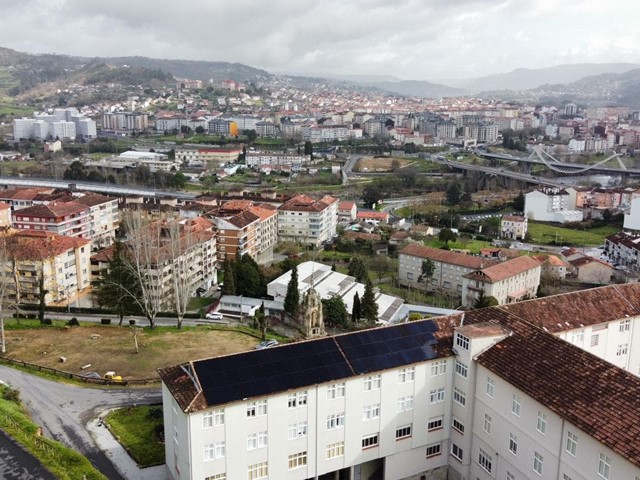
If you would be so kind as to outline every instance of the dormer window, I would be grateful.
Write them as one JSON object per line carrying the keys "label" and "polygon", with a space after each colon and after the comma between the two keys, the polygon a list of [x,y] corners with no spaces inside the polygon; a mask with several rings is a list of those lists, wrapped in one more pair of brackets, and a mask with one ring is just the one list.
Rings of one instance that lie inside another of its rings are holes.
{"label": "dormer window", "polygon": [[456,337],[456,346],[460,347],[466,350],[469,350],[469,338],[457,332]]}

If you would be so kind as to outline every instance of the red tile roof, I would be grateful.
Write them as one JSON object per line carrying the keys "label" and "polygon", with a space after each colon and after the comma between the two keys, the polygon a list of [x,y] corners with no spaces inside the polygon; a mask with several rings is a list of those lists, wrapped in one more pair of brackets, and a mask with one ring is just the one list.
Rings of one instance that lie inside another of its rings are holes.
{"label": "red tile roof", "polygon": [[398,253],[424,258],[428,258],[434,261],[461,266],[471,269],[481,269],[487,266],[497,264],[496,260],[445,250],[432,248],[417,244],[410,244]]}
{"label": "red tile roof", "polygon": [[46,205],[37,205],[18,210],[13,213],[14,217],[31,217],[54,218],[65,217],[73,214],[80,213],[84,211],[88,211],[88,206],[75,202],[53,202]]}
{"label": "red tile roof", "polygon": [[71,249],[79,248],[86,245],[90,244],[89,240],[76,237],[65,236],[50,232],[42,231],[22,231],[22,230],[6,237],[7,249],[11,257],[17,260],[44,260],[53,256],[59,255]]}
{"label": "red tile roof", "polygon": [[501,263],[484,268],[480,271],[468,273],[465,277],[477,279],[483,281],[483,282],[494,283],[498,282],[540,266],[540,262],[529,256],[520,256]]}

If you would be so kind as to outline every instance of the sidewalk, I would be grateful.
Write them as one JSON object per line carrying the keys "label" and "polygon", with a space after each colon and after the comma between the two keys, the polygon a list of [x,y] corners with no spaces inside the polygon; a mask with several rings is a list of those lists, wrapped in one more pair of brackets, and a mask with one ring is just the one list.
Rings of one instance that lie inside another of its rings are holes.
{"label": "sidewalk", "polygon": [[135,461],[130,457],[126,451],[114,437],[106,426],[102,424],[102,418],[110,412],[108,411],[102,413],[99,417],[92,420],[87,424],[87,429],[90,433],[98,446],[109,459],[124,478],[128,480],[163,480],[166,478],[164,465],[142,469],[138,467]]}

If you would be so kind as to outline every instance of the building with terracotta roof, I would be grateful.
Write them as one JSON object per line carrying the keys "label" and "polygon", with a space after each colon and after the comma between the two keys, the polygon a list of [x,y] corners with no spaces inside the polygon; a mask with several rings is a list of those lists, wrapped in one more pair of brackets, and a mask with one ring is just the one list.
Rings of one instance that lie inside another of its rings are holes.
{"label": "building with terracotta roof", "polygon": [[327,195],[318,200],[306,195],[297,195],[280,205],[278,212],[278,235],[280,241],[290,241],[319,246],[325,241],[329,240],[336,235],[337,221],[338,199]]}
{"label": "building with terracotta roof", "polygon": [[430,287],[440,289],[461,297],[463,290],[463,276],[468,273],[498,263],[498,260],[440,249],[436,249],[419,244],[410,244],[399,252],[398,280],[401,285],[424,289],[427,285],[424,280],[419,280],[422,273],[422,263],[426,260],[432,261],[434,265],[434,273],[430,280]]}
{"label": "building with terracotta roof", "polygon": [[247,210],[229,212],[219,211],[215,214],[214,220],[216,224],[218,235],[218,259],[221,263],[227,260],[233,260],[236,256],[248,254],[255,259],[259,250],[259,233],[260,217],[257,215]]}
{"label": "building with terracotta roof", "polygon": [[98,194],[88,194],[74,197],[74,201],[79,204],[84,205],[88,208],[88,236],[91,240],[92,250],[98,250],[112,245],[115,239],[117,230],[120,223],[119,218],[118,199]]}
{"label": "building with terracotta roof", "polygon": [[612,266],[598,259],[588,256],[583,256],[568,261],[571,274],[581,282],[597,284],[606,284],[610,282],[614,270]]}
{"label": "building with terracotta roof", "polygon": [[604,246],[604,250],[611,262],[616,263],[633,270],[640,270],[640,235],[629,234],[623,231],[606,237]]}
{"label": "building with terracotta roof", "polygon": [[387,223],[389,219],[389,213],[382,211],[361,211],[363,210],[357,212],[356,217],[357,221],[363,221],[372,223],[377,226],[380,222]]}
{"label": "building with terracotta roof", "polygon": [[25,231],[11,231],[6,235],[7,263],[4,268],[11,268],[17,281],[9,288],[12,298],[18,303],[39,303],[39,281],[41,274],[44,279],[44,288],[47,292],[45,299],[45,305],[73,303],[77,296],[90,287],[91,278],[90,255],[90,240],[60,235],[52,232],[23,230]]}
{"label": "building with terracotta roof", "polygon": [[12,221],[11,206],[4,202],[0,202],[0,227],[9,227],[12,225]]}
{"label": "building with terracotta roof", "polygon": [[36,187],[32,188],[11,188],[3,190],[0,190],[0,201],[7,203],[11,206],[12,211],[14,211],[32,206],[37,203],[36,200],[40,195],[53,193],[54,189],[42,187]]}
{"label": "building with terracotta roof", "polygon": [[[506,479],[611,480],[640,478],[640,352],[631,348],[632,338],[640,325],[640,284],[616,285],[285,345],[273,348],[199,360],[160,369],[164,409],[166,474],[169,479],[233,478],[326,479],[388,478],[402,480],[433,479]],[[608,336],[618,344],[616,365],[588,351],[592,334]],[[583,344],[562,339],[563,331],[580,328]]]}
{"label": "building with terracotta roof", "polygon": [[74,201],[57,201],[41,205],[36,205],[18,210],[13,213],[13,223],[15,228],[23,230],[48,231],[63,235],[84,238],[89,238],[89,223],[90,210],[88,206]]}
{"label": "building with terracotta roof", "polygon": [[541,275],[549,275],[556,278],[561,279],[565,279],[569,269],[569,264],[558,257],[554,255],[537,255],[532,257],[541,263]]}
{"label": "building with terracotta roof", "polygon": [[501,236],[507,238],[514,240],[520,239],[524,240],[528,227],[528,220],[526,216],[508,215],[503,215],[501,219]]}
{"label": "building with terracotta roof", "polygon": [[339,221],[346,221],[351,222],[356,220],[357,210],[357,206],[355,202],[349,201],[341,201],[338,206],[338,213]]}
{"label": "building with terracotta roof", "polygon": [[515,302],[522,299],[535,297],[540,283],[541,266],[540,262],[530,256],[521,256],[481,269],[471,272],[463,276],[462,306],[471,307],[482,291],[485,297],[491,296],[497,299],[500,305]]}

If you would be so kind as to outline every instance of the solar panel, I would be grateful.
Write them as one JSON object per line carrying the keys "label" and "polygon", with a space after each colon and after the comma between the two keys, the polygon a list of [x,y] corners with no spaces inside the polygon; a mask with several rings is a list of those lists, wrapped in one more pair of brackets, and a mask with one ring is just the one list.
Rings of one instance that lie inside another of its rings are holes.
{"label": "solar panel", "polygon": [[387,369],[432,359],[438,357],[433,348],[436,342],[434,335],[438,328],[436,324],[430,321],[408,323],[385,328],[374,329],[347,335],[334,337],[353,368],[356,374],[363,374]]}
{"label": "solar panel", "polygon": [[195,362],[194,367],[202,388],[208,405],[215,405],[274,393],[345,378],[354,374],[332,338],[318,340],[223,357],[214,358]]}

